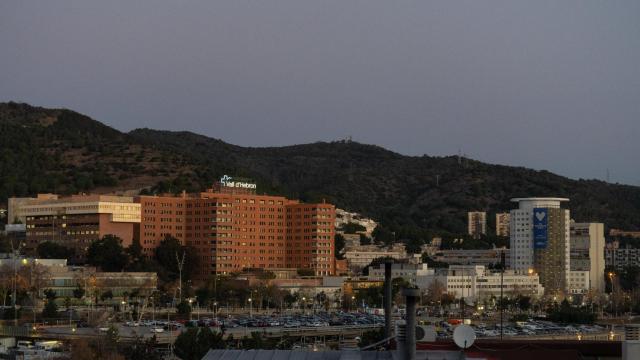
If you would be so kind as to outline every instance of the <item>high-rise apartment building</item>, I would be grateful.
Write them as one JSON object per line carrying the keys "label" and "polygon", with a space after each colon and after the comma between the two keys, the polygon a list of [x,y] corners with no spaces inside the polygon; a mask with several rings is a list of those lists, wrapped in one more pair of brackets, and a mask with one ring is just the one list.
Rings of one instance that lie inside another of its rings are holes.
{"label": "high-rise apartment building", "polygon": [[509,233],[510,227],[510,214],[508,213],[497,213],[496,216],[496,235],[499,236],[505,237],[509,237],[510,231]]}
{"label": "high-rise apartment building", "polygon": [[39,244],[48,241],[59,244],[74,250],[75,256],[70,260],[74,262],[82,262],[86,251],[90,244],[106,235],[115,235],[123,240],[123,246],[127,247],[138,237],[140,220],[140,204],[135,203],[132,197],[100,195],[73,195],[69,197],[62,197],[52,194],[47,194],[32,198],[14,198],[9,200],[13,220],[18,220],[26,224],[26,233],[25,252],[34,255]]}
{"label": "high-rise apartment building", "polygon": [[571,222],[570,229],[570,263],[571,271],[589,271],[588,285],[587,289],[591,289],[600,293],[604,292],[605,284],[604,276],[605,262],[605,249],[604,224],[600,223],[579,223]]}
{"label": "high-rise apartment building", "polygon": [[561,203],[569,200],[564,198],[516,198],[510,200],[518,203],[518,209],[510,210],[510,237],[511,269],[521,273],[537,273],[546,294],[561,295],[566,294],[568,290],[570,266],[570,217],[569,210],[561,208]]}
{"label": "high-rise apartment building", "polygon": [[486,212],[475,211],[473,212],[468,212],[468,234],[473,236],[473,238],[477,239],[486,234]]}
{"label": "high-rise apartment building", "polygon": [[200,266],[197,277],[206,278],[213,274],[226,274],[253,268],[263,269],[294,268],[312,269],[316,275],[331,275],[335,273],[335,206],[326,203],[305,204],[279,196],[257,195],[255,183],[237,181],[225,176],[213,188],[198,194],[183,194],[179,196],[139,196],[142,214],[140,238],[144,253],[150,256],[163,238],[168,235],[177,238],[182,244],[192,246],[197,249],[200,256]]}

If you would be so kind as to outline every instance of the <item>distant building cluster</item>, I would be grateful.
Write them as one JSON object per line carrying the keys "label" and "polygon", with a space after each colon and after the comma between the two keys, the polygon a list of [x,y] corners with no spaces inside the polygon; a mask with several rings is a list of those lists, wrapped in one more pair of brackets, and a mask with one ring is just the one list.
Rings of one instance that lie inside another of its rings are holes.
{"label": "distant building cluster", "polygon": [[335,275],[335,232],[336,214],[334,205],[326,203],[308,204],[278,196],[258,195],[255,183],[225,176],[212,189],[196,194],[124,197],[101,195],[74,195],[66,198],[53,194],[42,194],[34,198],[9,198],[8,214],[12,222],[22,222],[25,227],[25,251],[34,255],[39,244],[50,241],[73,249],[76,257],[72,260],[82,262],[90,244],[108,234],[120,237],[125,247],[138,240],[146,256],[153,256],[153,251],[166,236],[171,236],[196,249],[201,261],[197,274],[198,278],[205,279],[214,274],[226,274],[250,268],[264,269],[299,268],[308,269],[318,276]]}
{"label": "distant building cluster", "polygon": [[[204,280],[215,274],[239,273],[248,270],[268,270],[278,275],[277,280],[284,283],[298,277],[295,271],[303,269],[315,277],[350,276],[358,275],[375,260],[382,258],[395,259],[393,273],[422,288],[426,288],[435,281],[442,282],[448,292],[471,297],[489,296],[497,292],[496,274],[501,271],[503,260],[505,267],[505,289],[524,290],[532,295],[560,296],[605,291],[604,266],[621,269],[627,266],[640,266],[640,249],[619,246],[617,242],[605,245],[603,223],[577,223],[570,218],[570,210],[561,206],[570,200],[563,198],[515,198],[516,207],[508,212],[495,213],[495,235],[509,238],[509,247],[471,250],[441,249],[442,239],[435,237],[422,246],[421,253],[426,253],[435,264],[446,265],[449,269],[433,269],[422,263],[421,254],[410,255],[401,242],[388,246],[379,245],[371,238],[378,223],[359,214],[345,211],[325,202],[308,204],[283,197],[257,194],[255,183],[225,176],[209,190],[195,194],[124,196],[100,195],[76,195],[65,197],[53,194],[41,194],[33,198],[10,198],[6,214],[10,223],[4,231],[23,243],[26,254],[36,254],[38,246],[45,242],[54,242],[74,250],[73,263],[82,263],[90,244],[108,234],[120,237],[125,247],[139,241],[144,255],[151,257],[162,240],[168,236],[196,249],[200,259],[195,278]],[[487,234],[487,212],[471,210],[468,214],[468,234],[477,239]],[[340,232],[346,241],[340,259],[336,259],[335,236],[337,231],[356,223],[356,233]],[[377,282],[383,274],[381,268],[372,265],[366,281]],[[610,236],[635,237],[640,234],[611,229]]]}
{"label": "distant building cluster", "polygon": [[468,212],[468,234],[472,236],[475,239],[479,239],[482,235],[486,235],[486,227],[487,223],[486,212],[478,211],[474,211],[472,212]]}

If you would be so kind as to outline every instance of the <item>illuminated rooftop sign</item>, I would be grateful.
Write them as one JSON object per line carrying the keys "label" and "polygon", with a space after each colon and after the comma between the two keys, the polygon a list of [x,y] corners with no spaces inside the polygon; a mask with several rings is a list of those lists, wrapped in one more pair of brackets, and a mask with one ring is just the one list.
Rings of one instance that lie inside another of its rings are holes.
{"label": "illuminated rooftop sign", "polygon": [[223,175],[220,180],[220,183],[222,186],[234,188],[256,189],[257,187],[255,183],[251,183],[247,182],[239,181],[234,180],[233,178],[227,175]]}

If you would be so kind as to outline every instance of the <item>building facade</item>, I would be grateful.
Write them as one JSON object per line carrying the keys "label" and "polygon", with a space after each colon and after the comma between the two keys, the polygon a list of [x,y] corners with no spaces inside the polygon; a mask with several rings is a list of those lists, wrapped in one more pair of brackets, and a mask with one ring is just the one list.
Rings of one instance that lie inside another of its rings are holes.
{"label": "building facade", "polygon": [[606,244],[605,253],[605,266],[609,267],[613,267],[620,270],[628,266],[640,266],[640,248],[625,247],[623,248],[619,247],[618,241],[611,242],[613,243]]}
{"label": "building facade", "polygon": [[508,213],[497,213],[496,216],[496,227],[495,231],[497,236],[505,237],[509,237],[510,231],[510,214]]}
{"label": "building facade", "polygon": [[477,239],[486,234],[486,212],[475,211],[473,212],[468,212],[468,234],[473,236],[474,239]]}
{"label": "building facade", "polygon": [[200,257],[198,277],[204,279],[213,274],[228,274],[248,269],[295,268],[312,269],[316,275],[333,275],[335,271],[335,206],[326,203],[305,204],[278,196],[256,195],[255,184],[239,181],[232,181],[227,177],[206,192],[176,196],[139,196],[142,215],[140,235],[141,244],[146,255],[151,256],[161,240],[167,236],[175,237],[183,244],[196,248]]}
{"label": "building facade", "polygon": [[436,261],[446,263],[450,265],[482,265],[486,267],[494,266],[501,263],[501,254],[505,253],[505,263],[506,267],[510,267],[510,251],[506,248],[499,248],[495,249],[481,249],[465,250],[461,249],[449,250],[438,250],[432,254],[431,258]]}
{"label": "building facade", "polygon": [[370,264],[373,260],[386,257],[398,260],[405,259],[407,258],[406,250],[402,244],[396,244],[390,248],[380,247],[372,245],[361,246],[357,248],[349,249],[345,252],[344,256],[347,261],[348,268],[353,272],[357,272],[366,266]]}
{"label": "building facade", "polygon": [[74,250],[76,256],[70,260],[74,262],[82,262],[86,251],[92,242],[101,238],[106,235],[114,235],[122,239],[124,248],[128,246],[134,241],[138,239],[140,219],[140,204],[135,203],[132,197],[100,195],[73,195],[69,197],[61,197],[50,193],[33,198],[10,199],[12,217],[26,224],[26,233],[25,250],[27,254],[35,254],[39,244],[48,241],[59,244]]}
{"label": "building facade", "polygon": [[510,236],[511,270],[524,274],[533,272],[539,275],[541,283],[548,295],[562,295],[568,292],[570,264],[570,217],[569,210],[560,208],[561,203],[569,200],[564,198],[517,198],[510,200],[518,203],[518,208],[510,211]]}
{"label": "building facade", "polygon": [[586,294],[589,290],[591,288],[590,271],[575,271],[571,270],[569,274],[569,284],[568,286],[569,290],[569,294],[575,295],[578,294]]}
{"label": "building facade", "polygon": [[592,289],[597,292],[603,293],[605,289],[605,281],[604,277],[605,263],[605,256],[604,251],[605,247],[604,228],[604,224],[600,223],[579,223],[571,222],[570,231],[570,263],[571,271],[588,271],[590,274],[587,289]]}
{"label": "building facade", "polygon": [[[434,276],[434,269],[429,269],[427,264],[397,263],[392,264],[391,273],[392,279],[401,278],[413,285],[419,285],[419,280],[427,276]],[[379,267],[371,268],[369,270],[369,279],[374,280],[384,280],[385,274],[385,265],[380,263]]]}
{"label": "building facade", "polygon": [[511,297],[519,295],[524,295],[538,297],[544,295],[544,289],[537,274],[533,273],[529,274],[520,274],[511,270],[505,271],[502,278],[500,272],[488,272],[484,266],[455,265],[445,269],[439,270],[433,278],[442,284],[446,288],[446,292],[452,294],[457,298],[464,298],[470,300],[479,300],[494,297],[499,297],[502,288],[504,296]]}

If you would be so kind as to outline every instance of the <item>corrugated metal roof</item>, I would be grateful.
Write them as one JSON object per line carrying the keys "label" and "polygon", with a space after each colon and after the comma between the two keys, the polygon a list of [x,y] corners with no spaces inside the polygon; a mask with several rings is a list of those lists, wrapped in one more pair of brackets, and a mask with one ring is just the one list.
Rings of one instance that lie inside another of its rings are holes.
{"label": "corrugated metal roof", "polygon": [[388,351],[379,352],[375,351],[351,351],[347,350],[341,351],[318,351],[318,352],[294,350],[215,350],[211,349],[201,360],[394,360],[392,352]]}

